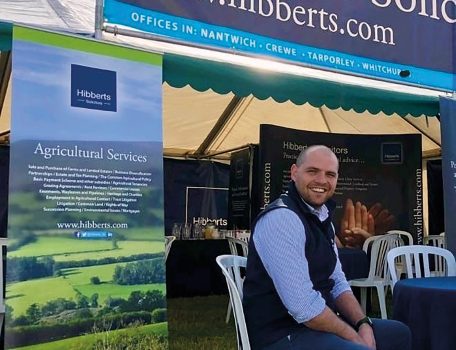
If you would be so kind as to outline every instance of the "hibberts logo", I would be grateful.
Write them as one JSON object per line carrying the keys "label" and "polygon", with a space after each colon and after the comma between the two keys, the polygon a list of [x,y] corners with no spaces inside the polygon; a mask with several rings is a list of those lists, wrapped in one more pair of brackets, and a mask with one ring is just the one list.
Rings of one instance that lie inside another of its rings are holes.
{"label": "hibberts logo", "polygon": [[403,162],[403,155],[402,144],[400,143],[382,143],[381,147],[382,153],[382,164],[402,164]]}
{"label": "hibberts logo", "polygon": [[107,70],[72,64],[71,67],[71,106],[76,107],[109,111],[117,111],[116,94],[116,72]]}

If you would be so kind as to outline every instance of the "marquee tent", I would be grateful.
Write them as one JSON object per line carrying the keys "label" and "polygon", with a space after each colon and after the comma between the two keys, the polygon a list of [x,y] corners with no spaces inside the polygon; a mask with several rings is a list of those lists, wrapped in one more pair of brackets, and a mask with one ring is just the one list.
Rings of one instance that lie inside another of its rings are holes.
{"label": "marquee tent", "polygon": [[[339,133],[392,134],[421,133],[423,137],[423,157],[440,156],[440,127],[438,119],[434,117],[438,112],[438,97],[442,92],[393,84],[268,61],[226,53],[214,53],[204,49],[190,48],[185,49],[173,44],[105,33],[103,39],[164,53],[163,79],[164,109],[164,152],[165,156],[196,157],[216,156],[250,143],[258,143],[260,122],[298,129]],[[94,33],[95,13],[95,0],[26,0],[18,2],[13,0],[3,0],[0,4],[0,21],[7,21],[92,37]],[[0,136],[5,140],[9,131],[10,89],[8,75],[9,55],[3,50],[0,60],[0,108]]]}

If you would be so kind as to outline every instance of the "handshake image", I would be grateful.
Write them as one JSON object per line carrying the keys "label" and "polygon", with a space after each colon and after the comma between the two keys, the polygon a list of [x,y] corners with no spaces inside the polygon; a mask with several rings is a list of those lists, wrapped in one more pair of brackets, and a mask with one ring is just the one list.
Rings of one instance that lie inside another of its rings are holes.
{"label": "handshake image", "polygon": [[371,236],[384,234],[390,229],[394,222],[395,218],[391,213],[378,202],[372,205],[369,209],[359,201],[354,204],[352,199],[348,198],[345,203],[344,208],[344,213],[341,220],[339,232],[337,235],[336,240],[338,247],[362,248],[364,241]]}

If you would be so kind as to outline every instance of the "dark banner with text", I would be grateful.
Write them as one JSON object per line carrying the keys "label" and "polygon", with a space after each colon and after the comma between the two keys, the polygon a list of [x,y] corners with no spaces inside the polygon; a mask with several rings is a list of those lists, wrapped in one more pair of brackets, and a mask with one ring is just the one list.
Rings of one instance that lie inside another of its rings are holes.
{"label": "dark banner with text", "polygon": [[158,348],[167,344],[166,295],[164,256],[163,171],[162,154],[162,56],[68,36],[16,26],[13,31],[11,146],[10,157],[6,305],[6,349],[19,348],[40,343],[41,348],[96,348],[101,341],[108,347],[127,347],[131,344],[156,344]]}
{"label": "dark banner with text", "polygon": [[335,153],[339,160],[339,175],[337,187],[334,196],[337,206],[333,222],[336,227],[336,233],[342,233],[342,221],[347,219],[350,206],[365,206],[374,220],[375,226],[370,229],[370,234],[382,234],[391,229],[405,230],[411,233],[416,243],[421,243],[423,236],[423,207],[421,153],[421,135],[412,134],[406,135],[366,135],[336,134],[296,130],[269,125],[260,125],[260,155],[262,184],[259,192],[261,209],[285,192],[291,178],[290,169],[301,151],[311,145],[320,144],[326,145]]}
{"label": "dark banner with text", "polygon": [[444,220],[445,233],[447,246],[453,253],[456,253],[456,228],[454,224],[453,216],[456,212],[456,100],[443,98],[440,101],[440,113],[442,149],[442,168],[443,184],[444,206],[444,211],[445,215]]}
{"label": "dark banner with text", "polygon": [[165,228],[166,234],[171,235],[173,230],[173,225],[177,224],[181,225],[186,224],[190,225],[190,229],[197,224],[204,227],[208,224],[213,224],[221,228],[227,227],[228,210],[229,165],[217,162],[201,160],[184,160],[170,159],[166,158],[164,161],[164,170],[165,178],[164,182],[165,194]]}
{"label": "dark banner with text", "polygon": [[229,203],[229,216],[228,225],[230,229],[250,229],[251,215],[251,192],[253,156],[253,149],[249,148],[231,153],[230,172]]}
{"label": "dark banner with text", "polygon": [[235,50],[257,55],[265,56],[377,78],[450,90],[454,90],[454,51],[450,48],[454,40],[454,25],[456,21],[456,2],[452,0],[424,0],[418,1],[384,0],[180,0],[104,0],[104,16],[107,25],[122,25],[175,40],[230,51]]}

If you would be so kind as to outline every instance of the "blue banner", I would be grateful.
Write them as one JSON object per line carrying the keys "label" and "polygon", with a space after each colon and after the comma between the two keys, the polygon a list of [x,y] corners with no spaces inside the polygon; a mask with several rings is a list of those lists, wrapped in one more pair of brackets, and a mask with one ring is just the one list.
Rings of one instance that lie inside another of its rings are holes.
{"label": "blue banner", "polygon": [[456,227],[454,223],[454,216],[456,212],[456,100],[443,98],[440,101],[440,107],[441,115],[440,119],[441,123],[442,158],[443,192],[444,196],[445,228],[446,241],[449,249],[454,253],[456,253]]}
{"label": "blue banner", "polygon": [[167,343],[166,288],[164,258],[164,238],[162,136],[162,56],[98,42],[15,26],[13,33],[11,143],[8,209],[8,236],[5,349],[17,348],[38,344],[43,348],[94,348],[101,342],[114,346],[127,347],[133,345]]}
{"label": "blue banner", "polygon": [[360,75],[447,90],[454,90],[455,68],[453,62],[454,23],[456,23],[456,3],[451,0],[406,1],[396,0],[356,0],[344,1],[322,0],[111,0],[105,0],[104,16],[108,24],[118,24],[186,42],[261,55],[270,56],[303,64],[347,72]]}

